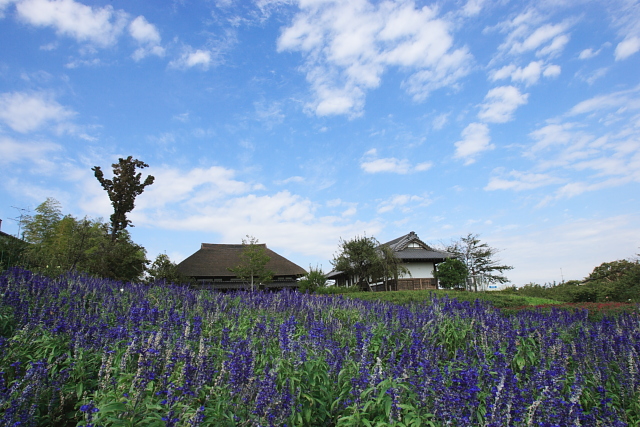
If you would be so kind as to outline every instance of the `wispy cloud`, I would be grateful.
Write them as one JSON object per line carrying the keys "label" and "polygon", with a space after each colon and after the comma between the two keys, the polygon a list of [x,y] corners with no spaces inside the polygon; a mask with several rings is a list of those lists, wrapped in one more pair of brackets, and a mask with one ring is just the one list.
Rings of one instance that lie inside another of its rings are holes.
{"label": "wispy cloud", "polygon": [[506,39],[499,48],[502,51],[512,55],[520,55],[524,53],[534,51],[537,56],[554,56],[560,53],[569,41],[569,36],[567,33],[574,23],[574,20],[565,20],[559,23],[544,23],[545,17],[534,9],[530,9],[518,15],[512,19],[501,23],[498,27],[502,32],[507,33]]}
{"label": "wispy cloud", "polygon": [[394,157],[388,158],[377,158],[377,149],[372,149],[367,152],[361,161],[360,166],[362,170],[368,173],[387,173],[406,174],[414,172],[421,172],[429,169],[433,166],[431,162],[424,162],[413,165],[408,159],[398,159]]}
{"label": "wispy cloud", "polygon": [[503,190],[526,191],[545,186],[555,188],[551,193],[547,192],[538,205],[543,206],[556,200],[576,197],[585,193],[616,187],[635,182],[640,184],[640,126],[640,102],[638,98],[640,87],[628,90],[608,93],[587,99],[575,105],[564,115],[551,119],[549,123],[530,133],[530,138],[535,142],[525,149],[523,154],[535,163],[532,171],[513,171],[507,174],[500,174],[491,178],[485,190]]}
{"label": "wispy cloud", "polygon": [[16,132],[25,133],[35,131],[52,122],[60,124],[65,122],[75,116],[75,112],[63,106],[56,101],[51,93],[44,92],[12,92],[0,94],[0,120]]}
{"label": "wispy cloud", "polygon": [[36,165],[40,167],[44,164],[50,165],[46,168],[49,169],[53,164],[51,161],[51,154],[62,150],[61,146],[52,142],[42,141],[18,141],[14,139],[6,137],[0,137],[0,164],[7,165],[11,163],[25,162]]}
{"label": "wispy cloud", "polygon": [[409,213],[412,209],[411,205],[425,206],[429,204],[430,200],[422,196],[402,194],[403,195],[395,195],[386,200],[382,201],[377,208],[377,213],[387,213],[395,210],[399,210],[404,213]]}
{"label": "wispy cloud", "polygon": [[561,67],[553,64],[546,64],[542,61],[532,61],[525,67],[518,67],[514,64],[510,64],[491,72],[491,80],[494,81],[509,78],[514,82],[523,83],[527,86],[530,86],[538,82],[541,76],[548,77],[557,77],[561,72]]}
{"label": "wispy cloud", "polygon": [[501,190],[506,190],[521,191],[530,190],[563,182],[563,180],[548,174],[522,172],[513,170],[505,174],[500,173],[500,176],[493,176],[485,187],[484,189],[488,191]]}

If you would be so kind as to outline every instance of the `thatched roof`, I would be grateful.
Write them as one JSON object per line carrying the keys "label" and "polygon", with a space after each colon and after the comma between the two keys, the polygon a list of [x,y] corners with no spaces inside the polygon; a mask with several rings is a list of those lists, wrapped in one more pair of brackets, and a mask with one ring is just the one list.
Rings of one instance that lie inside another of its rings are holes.
{"label": "thatched roof", "polygon": [[[201,248],[196,252],[177,265],[178,269],[181,274],[191,277],[227,277],[231,278],[236,276],[228,269],[237,267],[242,261],[240,256],[244,246],[241,244],[214,244],[202,243]],[[297,277],[306,275],[307,273],[304,269],[273,251],[267,248],[265,244],[256,245],[263,247],[266,253],[270,258],[269,262],[266,264],[266,268],[274,272],[274,276],[288,276]]]}

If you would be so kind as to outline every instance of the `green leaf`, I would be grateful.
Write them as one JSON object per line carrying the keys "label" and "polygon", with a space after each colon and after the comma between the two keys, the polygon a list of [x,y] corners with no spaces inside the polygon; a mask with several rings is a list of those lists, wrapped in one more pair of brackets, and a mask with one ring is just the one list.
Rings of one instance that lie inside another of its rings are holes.
{"label": "green leaf", "polygon": [[105,414],[113,412],[121,412],[125,411],[127,407],[124,403],[118,402],[113,402],[99,408],[101,413]]}

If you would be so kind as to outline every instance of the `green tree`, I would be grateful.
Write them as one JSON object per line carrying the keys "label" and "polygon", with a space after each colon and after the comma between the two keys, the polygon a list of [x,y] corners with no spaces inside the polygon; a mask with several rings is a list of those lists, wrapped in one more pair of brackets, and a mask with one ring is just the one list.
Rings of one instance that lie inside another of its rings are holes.
{"label": "green tree", "polygon": [[468,270],[465,264],[457,258],[450,258],[438,264],[435,272],[435,276],[438,280],[438,285],[443,288],[450,289],[465,284],[468,276]]}
{"label": "green tree", "polygon": [[371,290],[371,284],[377,281],[381,276],[381,272],[378,247],[380,246],[377,240],[372,237],[358,237],[351,240],[345,241],[341,239],[339,253],[335,255],[331,263],[334,270],[343,272],[357,281],[359,287],[364,289]]}
{"label": "green tree", "polygon": [[302,277],[298,282],[299,290],[304,291],[314,292],[319,289],[326,287],[327,280],[325,275],[320,267],[315,268],[310,266],[309,271],[306,276]]}
{"label": "green tree", "polygon": [[606,262],[595,268],[589,276],[585,279],[584,284],[581,288],[588,289],[592,292],[591,300],[596,301],[627,301],[629,300],[636,301],[640,300],[640,262],[637,260],[633,261],[627,260],[618,260],[611,262]]}
{"label": "green tree", "polygon": [[269,255],[266,252],[266,245],[258,243],[258,239],[252,236],[247,235],[246,239],[242,239],[243,248],[240,257],[241,261],[239,265],[233,268],[229,268],[230,271],[236,274],[238,278],[249,281],[251,287],[251,291],[254,291],[254,284],[263,285],[271,282],[273,278],[273,272],[269,270],[266,266],[270,259]]}
{"label": "green tree", "polygon": [[98,220],[83,219],[79,220],[70,215],[62,216],[60,205],[57,200],[49,198],[36,208],[36,215],[26,219],[24,224],[25,236],[30,243],[25,250],[26,263],[31,268],[50,275],[57,275],[66,271],[78,271],[101,277],[125,281],[135,281],[140,279],[146,267],[147,261],[144,248],[134,243],[126,230],[121,231],[117,241],[112,241],[109,231],[109,225]]}
{"label": "green tree", "polygon": [[147,270],[148,280],[146,280],[150,283],[163,280],[170,283],[175,283],[179,284],[184,283],[188,283],[189,279],[180,274],[175,263],[171,261],[168,255],[164,254],[159,254]]}
{"label": "green tree", "polygon": [[55,226],[62,218],[61,206],[60,202],[53,198],[49,197],[35,209],[36,214],[32,216],[28,216],[23,219],[23,239],[27,242],[35,244],[40,244],[46,242],[54,233]]}
{"label": "green tree", "polygon": [[0,271],[3,271],[11,267],[18,266],[27,267],[26,253],[28,249],[29,244],[19,238],[3,233],[0,236]]}
{"label": "green tree", "polygon": [[137,282],[141,281],[145,272],[149,262],[146,257],[146,251],[144,247],[133,242],[129,233],[125,230],[120,232],[116,241],[111,240],[111,235],[104,233],[104,237],[93,251],[91,259],[84,271],[97,276],[125,282]]}
{"label": "green tree", "polygon": [[394,251],[388,246],[383,245],[378,247],[378,263],[380,271],[380,277],[383,278],[385,291],[390,291],[389,280],[393,280],[397,283],[398,278],[408,274],[410,275],[409,269],[402,265],[401,260],[396,255]]}
{"label": "green tree", "polygon": [[[480,241],[479,235],[470,233],[468,235],[450,243],[444,250],[452,254],[466,265],[469,275],[475,278],[480,276],[490,283],[504,283],[508,282],[507,276],[502,275],[504,271],[513,269],[512,266],[503,265],[495,257],[499,251]],[[475,289],[477,292],[477,284]]]}
{"label": "green tree", "polygon": [[131,221],[127,219],[127,214],[133,210],[135,206],[135,198],[143,192],[146,186],[153,184],[155,178],[151,175],[147,176],[143,183],[141,180],[142,173],[136,173],[137,168],[142,169],[149,166],[145,163],[130,156],[127,159],[119,158],[119,162],[112,164],[113,170],[113,179],[106,179],[100,167],[96,166],[92,169],[96,178],[107,192],[112,205],[114,209],[114,213],[110,216],[111,224],[111,240],[115,241],[119,232],[125,230],[127,226],[132,226]]}

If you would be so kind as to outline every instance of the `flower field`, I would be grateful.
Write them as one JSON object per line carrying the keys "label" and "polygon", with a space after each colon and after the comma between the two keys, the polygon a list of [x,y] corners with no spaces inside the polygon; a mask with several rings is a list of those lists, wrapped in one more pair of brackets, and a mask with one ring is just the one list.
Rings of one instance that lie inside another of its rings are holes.
{"label": "flower field", "polygon": [[287,292],[222,294],[172,286],[127,284],[71,275],[54,280],[14,268],[0,275],[0,426],[378,426],[640,426],[640,323],[637,311],[590,321],[585,311],[525,311],[506,316],[487,304],[462,302],[446,298],[405,305]]}

